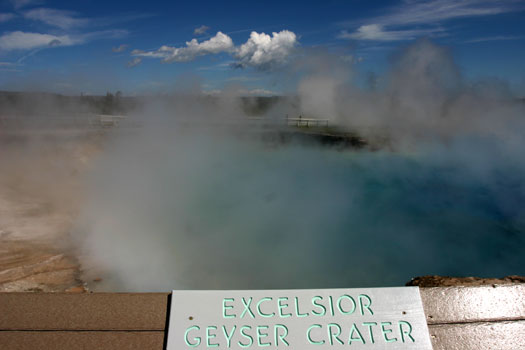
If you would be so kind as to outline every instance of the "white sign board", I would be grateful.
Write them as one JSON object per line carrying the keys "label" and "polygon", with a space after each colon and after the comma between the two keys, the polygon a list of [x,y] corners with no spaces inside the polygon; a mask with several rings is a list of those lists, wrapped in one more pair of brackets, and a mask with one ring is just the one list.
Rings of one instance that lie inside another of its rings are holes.
{"label": "white sign board", "polygon": [[432,349],[426,320],[418,287],[400,287],[394,288],[292,290],[200,291],[173,291],[171,303],[167,350],[200,349],[295,349],[299,350],[316,349],[340,349],[349,347],[353,349],[409,349],[428,350]]}

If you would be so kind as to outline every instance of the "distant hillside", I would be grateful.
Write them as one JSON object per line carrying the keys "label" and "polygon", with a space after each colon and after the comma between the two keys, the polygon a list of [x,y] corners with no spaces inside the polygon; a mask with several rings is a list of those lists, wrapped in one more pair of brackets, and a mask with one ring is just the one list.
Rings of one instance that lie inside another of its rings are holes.
{"label": "distant hillside", "polygon": [[[160,101],[167,104],[182,104],[187,103],[187,96],[177,95],[125,97],[120,92],[108,93],[104,96],[68,96],[54,93],[36,92],[22,92],[0,91],[0,116],[6,117],[25,116],[33,116],[50,114],[55,115],[65,115],[84,113],[101,114],[124,115],[150,102]],[[284,97],[274,96],[270,97],[240,97],[239,102],[241,108],[246,115],[253,116],[262,115],[278,103],[283,101]],[[219,101],[220,97],[212,96],[198,96],[204,102],[213,104]]]}
{"label": "distant hillside", "polygon": [[67,96],[58,94],[41,92],[20,92],[0,91],[0,115],[5,116],[30,116],[51,114],[56,115],[65,115],[75,113],[116,114],[121,114],[136,107],[136,99],[129,97],[123,97],[120,92],[115,94],[109,93],[105,96]]}

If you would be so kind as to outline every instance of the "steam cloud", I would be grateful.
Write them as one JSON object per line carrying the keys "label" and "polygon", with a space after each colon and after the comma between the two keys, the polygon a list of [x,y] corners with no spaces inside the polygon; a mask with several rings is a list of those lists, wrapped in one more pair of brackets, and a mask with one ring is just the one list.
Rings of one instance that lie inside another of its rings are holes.
{"label": "steam cloud", "polygon": [[[258,141],[251,126],[233,138],[230,131],[182,126],[188,119],[208,126],[243,114],[235,92],[213,101],[204,96],[149,102],[136,116],[142,115],[145,128],[139,133],[122,132],[99,159],[91,179],[92,198],[77,231],[87,276],[104,275],[103,290],[169,290],[173,288],[295,288],[403,285],[412,276],[428,274],[493,276],[524,273],[525,260],[521,248],[525,242],[525,164],[523,157],[524,106],[500,82],[465,82],[447,49],[422,40],[400,51],[393,59],[392,68],[375,89],[361,89],[352,84],[352,68],[332,57],[307,57],[295,65],[307,75],[298,85],[299,105],[280,103],[268,112],[268,117],[294,113],[331,119],[332,123],[358,132],[374,142],[377,135],[387,136],[388,142],[380,144],[381,150],[342,151],[310,145],[269,145]],[[288,34],[270,37],[253,34],[243,50],[246,63],[269,63],[259,56],[274,52],[277,57],[283,57],[272,45],[283,40],[290,49],[295,38]],[[181,57],[193,56],[201,44],[189,43]]]}

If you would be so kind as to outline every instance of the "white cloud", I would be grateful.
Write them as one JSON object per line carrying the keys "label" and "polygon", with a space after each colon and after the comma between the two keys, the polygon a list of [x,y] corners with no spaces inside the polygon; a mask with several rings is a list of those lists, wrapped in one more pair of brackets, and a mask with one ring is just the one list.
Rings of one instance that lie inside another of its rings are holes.
{"label": "white cloud", "polygon": [[233,41],[229,36],[219,31],[214,37],[200,43],[195,39],[190,40],[192,41],[186,42],[186,47],[175,48],[177,47],[163,46],[155,51],[149,51],[133,50],[132,55],[136,56],[162,58],[163,62],[171,63],[172,62],[183,62],[190,61],[199,56],[210,54],[217,54],[223,52],[230,52],[233,48]]}
{"label": "white cloud", "polygon": [[469,40],[463,42],[466,43],[474,43],[490,41],[498,41],[517,40],[525,38],[522,36],[491,36],[489,37],[484,37],[476,38]]}
{"label": "white cloud", "polygon": [[0,36],[0,50],[8,51],[13,50],[24,50],[48,47],[57,46],[66,46],[75,44],[77,42],[68,35],[58,36],[47,34],[34,33],[26,32],[16,31],[14,32],[10,32]]}
{"label": "white cloud", "polygon": [[117,39],[122,38],[128,35],[130,33],[126,30],[116,29],[109,29],[111,30],[106,30],[90,32],[74,36],[75,42],[78,43],[83,43],[96,40],[107,39]]}
{"label": "white cloud", "polygon": [[296,35],[290,31],[284,30],[277,33],[272,33],[272,36],[262,33],[252,32],[249,39],[242,46],[235,47],[232,40],[228,35],[218,32],[214,37],[200,43],[196,39],[186,42],[186,46],[180,47],[163,46],[158,49],[153,51],[133,50],[131,54],[138,57],[142,57],[159,58],[166,63],[191,61],[199,56],[226,52],[232,55],[235,61],[231,63],[221,63],[220,66],[253,67],[260,69],[266,69],[286,63],[288,57],[292,54],[293,50],[298,44]]}
{"label": "white cloud", "polygon": [[203,25],[194,29],[194,35],[202,35],[206,33],[206,32],[211,28],[205,25]]}
{"label": "white cloud", "polygon": [[19,9],[28,6],[33,5],[37,5],[42,3],[44,1],[40,0],[10,0],[10,1],[15,9]]}
{"label": "white cloud", "polygon": [[15,15],[11,13],[0,13],[0,23],[9,21],[15,17]]}
{"label": "white cloud", "polygon": [[277,33],[273,31],[272,36],[262,33],[252,32],[248,41],[239,47],[236,51],[235,56],[238,60],[237,64],[242,67],[250,66],[264,69],[279,64],[284,64],[298,42],[295,33],[286,30]]}
{"label": "white cloud", "polygon": [[7,72],[21,72],[22,70],[17,68],[17,66],[19,65],[8,62],[0,62],[0,71]]}
{"label": "white cloud", "polygon": [[209,66],[205,66],[197,68],[197,70],[203,71],[210,70],[216,71],[221,70],[228,70],[236,63],[233,61],[229,60],[224,62],[219,63]]}
{"label": "white cloud", "polygon": [[441,29],[426,29],[404,30],[384,30],[383,26],[379,24],[370,24],[368,25],[364,25],[359,27],[356,32],[350,33],[346,31],[342,31],[339,37],[345,39],[380,41],[389,41],[410,40],[422,36],[426,36],[441,31]]}
{"label": "white cloud", "polygon": [[134,56],[137,56],[153,58],[165,58],[167,54],[163,51],[168,50],[169,46],[162,46],[162,47],[155,51],[145,51],[137,49],[135,49],[130,53]]}
{"label": "white cloud", "polygon": [[135,57],[135,58],[127,63],[127,67],[130,68],[134,67],[138,65],[142,62],[142,58],[139,57]]}
{"label": "white cloud", "polygon": [[86,33],[78,35],[62,35],[60,36],[49,34],[16,31],[3,34],[0,38],[0,50],[4,51],[19,50],[26,50],[47,48],[52,47],[76,45],[95,40],[104,39],[110,39],[120,38],[128,34],[126,30],[106,30],[104,31],[99,31]]}
{"label": "white cloud", "polygon": [[63,29],[68,29],[76,27],[84,26],[88,24],[88,20],[84,18],[79,18],[75,17],[76,13],[69,11],[46,8],[39,8],[37,9],[33,9],[25,12],[24,17],[31,20],[40,21],[49,25]]}
{"label": "white cloud", "polygon": [[[444,29],[439,26],[446,21],[460,18],[488,16],[524,10],[525,6],[523,1],[519,0],[498,1],[488,0],[425,0],[421,1],[405,0],[402,4],[391,8],[383,15],[369,19],[347,22],[342,25],[353,27],[360,25],[358,29],[354,32],[343,31],[339,36],[341,38],[363,40],[388,41],[407,40],[422,36],[427,36],[438,32],[445,33]],[[419,26],[408,30],[406,26]]]}
{"label": "white cloud", "polygon": [[457,18],[494,15],[521,10],[524,8],[522,1],[517,1],[513,0],[507,1],[479,0],[465,0],[461,1],[453,0],[427,0],[425,1],[405,1],[404,5],[397,6],[391,10],[388,14],[371,19],[367,22],[376,23],[384,26],[397,25],[420,24],[431,24]]}
{"label": "white cloud", "polygon": [[117,47],[113,47],[112,49],[112,52],[117,53],[123,52],[123,51],[127,50],[128,46],[129,45],[123,44]]}

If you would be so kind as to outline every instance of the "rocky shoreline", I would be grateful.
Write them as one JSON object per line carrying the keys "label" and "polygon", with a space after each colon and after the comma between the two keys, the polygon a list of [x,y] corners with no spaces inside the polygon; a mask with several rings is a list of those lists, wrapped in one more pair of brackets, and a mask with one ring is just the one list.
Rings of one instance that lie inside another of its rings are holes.
{"label": "rocky shoreline", "polygon": [[446,276],[428,275],[426,276],[416,277],[407,282],[405,286],[432,287],[436,287],[475,286],[493,285],[525,283],[525,276],[512,275],[501,278],[491,278],[469,277],[454,277]]}

